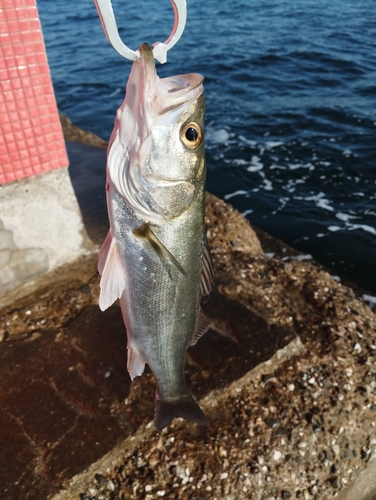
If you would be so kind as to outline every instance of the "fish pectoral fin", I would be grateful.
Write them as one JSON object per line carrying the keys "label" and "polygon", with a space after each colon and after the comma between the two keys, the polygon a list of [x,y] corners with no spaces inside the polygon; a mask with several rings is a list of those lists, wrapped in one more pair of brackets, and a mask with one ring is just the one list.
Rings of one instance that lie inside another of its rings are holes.
{"label": "fish pectoral fin", "polygon": [[143,374],[145,367],[145,362],[136,350],[131,347],[128,346],[128,356],[127,367],[131,380],[133,381],[135,377],[140,376]]}
{"label": "fish pectoral fin", "polygon": [[201,296],[208,295],[211,291],[215,289],[215,281],[214,268],[208,244],[206,237],[205,236],[205,241],[203,257],[202,264],[202,273],[201,277],[200,288]]}
{"label": "fish pectoral fin", "polygon": [[110,230],[103,244],[99,254],[98,269],[101,274],[100,287],[99,306],[102,311],[106,310],[110,306],[119,298],[120,298],[125,288],[125,277],[119,254],[115,240],[112,237],[111,231]]}
{"label": "fish pectoral fin", "polygon": [[180,272],[184,275],[187,275],[184,269],[181,265],[166,247],[162,243],[150,228],[148,224],[144,224],[141,226],[133,230],[133,234],[138,238],[145,241],[153,250],[162,262],[164,266],[167,264],[175,267]]}
{"label": "fish pectoral fin", "polygon": [[98,261],[97,268],[100,275],[102,275],[107,258],[110,248],[112,240],[112,232],[110,228],[105,239],[100,249],[98,257]]}
{"label": "fish pectoral fin", "polygon": [[161,430],[165,427],[170,424],[173,419],[179,417],[196,423],[200,425],[207,426],[209,425],[208,421],[206,417],[198,404],[190,393],[181,397],[181,398],[165,400],[159,398],[157,393],[156,399],[154,420],[154,424],[157,430]]}
{"label": "fish pectoral fin", "polygon": [[190,346],[194,346],[198,341],[209,329],[211,325],[211,323],[203,314],[201,310],[200,309],[199,314],[197,320],[195,329],[191,338],[190,345]]}

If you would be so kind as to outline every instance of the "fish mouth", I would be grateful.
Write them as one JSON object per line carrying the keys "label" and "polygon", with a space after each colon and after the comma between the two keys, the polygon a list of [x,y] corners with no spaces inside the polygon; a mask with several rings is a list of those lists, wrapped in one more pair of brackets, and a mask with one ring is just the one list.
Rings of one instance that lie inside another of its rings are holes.
{"label": "fish mouth", "polygon": [[144,96],[145,100],[154,99],[158,101],[159,114],[163,114],[166,110],[180,106],[199,97],[203,92],[203,76],[197,73],[184,74],[163,78],[158,77],[152,48],[148,43],[144,43],[139,47],[140,58],[137,62],[140,80],[144,82],[144,88],[149,90]]}

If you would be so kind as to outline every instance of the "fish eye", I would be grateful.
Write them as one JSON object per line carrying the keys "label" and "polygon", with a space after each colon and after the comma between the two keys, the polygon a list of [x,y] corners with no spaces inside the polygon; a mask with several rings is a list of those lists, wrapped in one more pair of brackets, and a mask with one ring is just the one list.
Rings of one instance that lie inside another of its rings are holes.
{"label": "fish eye", "polygon": [[199,124],[195,122],[189,122],[183,126],[180,132],[180,136],[183,143],[190,149],[194,149],[198,147],[202,142],[203,136],[202,130]]}

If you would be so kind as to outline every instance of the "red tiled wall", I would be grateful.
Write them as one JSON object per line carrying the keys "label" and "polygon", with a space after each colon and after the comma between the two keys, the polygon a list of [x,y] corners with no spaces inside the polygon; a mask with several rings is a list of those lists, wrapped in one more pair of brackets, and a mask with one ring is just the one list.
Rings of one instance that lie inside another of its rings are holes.
{"label": "red tiled wall", "polygon": [[0,184],[49,171],[61,167],[68,167],[68,161],[46,54],[43,37],[35,0],[0,0]]}

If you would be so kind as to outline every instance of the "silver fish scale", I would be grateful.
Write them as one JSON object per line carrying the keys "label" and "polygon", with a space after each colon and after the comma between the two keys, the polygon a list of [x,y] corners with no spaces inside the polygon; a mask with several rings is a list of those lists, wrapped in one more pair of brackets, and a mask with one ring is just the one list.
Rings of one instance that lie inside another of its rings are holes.
{"label": "silver fish scale", "polygon": [[128,335],[129,346],[135,349],[148,364],[158,383],[159,395],[166,400],[184,396],[187,392],[184,380],[185,353],[195,329],[199,308],[200,296],[199,289],[204,247],[204,219],[203,192],[204,178],[197,190],[195,200],[185,212],[162,227],[152,229],[156,236],[178,261],[188,274],[184,275],[170,263],[163,263],[147,243],[133,234],[132,230],[142,225],[143,221],[134,216],[124,201],[117,195],[112,198],[112,210],[115,233],[121,235],[118,242],[127,282],[126,289],[121,298],[121,303]]}

